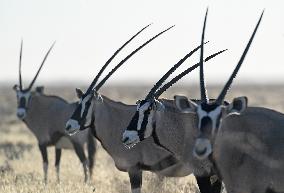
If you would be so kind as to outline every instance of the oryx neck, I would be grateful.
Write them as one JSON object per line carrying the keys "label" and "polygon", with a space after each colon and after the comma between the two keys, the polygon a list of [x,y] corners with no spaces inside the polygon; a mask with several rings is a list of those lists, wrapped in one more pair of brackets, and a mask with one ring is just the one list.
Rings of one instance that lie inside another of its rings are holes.
{"label": "oryx neck", "polygon": [[103,100],[103,102],[100,102],[95,99],[92,100],[95,100],[99,103],[97,103],[98,105],[103,104],[101,105],[106,106],[116,109],[120,109],[122,110],[136,107],[136,105],[129,105],[125,103],[118,101],[112,99],[104,95],[101,95],[101,96]]}
{"label": "oryx neck", "polygon": [[165,146],[164,147],[171,152],[173,152],[176,156],[181,158],[185,152],[184,145],[186,143],[186,139],[190,138],[193,146],[193,125],[190,124],[192,119],[193,115],[181,114],[176,108],[171,100],[164,99],[160,100],[165,106],[165,111],[156,111],[154,118],[154,127],[155,125],[153,136],[156,143],[157,138],[159,143],[161,147]]}

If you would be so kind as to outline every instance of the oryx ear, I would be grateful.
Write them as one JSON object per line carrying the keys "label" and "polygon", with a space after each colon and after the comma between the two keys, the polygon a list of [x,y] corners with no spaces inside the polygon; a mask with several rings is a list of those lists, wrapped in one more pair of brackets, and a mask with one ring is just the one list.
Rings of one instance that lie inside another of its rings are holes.
{"label": "oryx ear", "polygon": [[197,109],[197,104],[194,102],[190,100],[186,97],[185,96],[175,95],[174,98],[176,107],[183,113],[195,113]]}
{"label": "oryx ear", "polygon": [[236,114],[238,115],[244,111],[247,108],[248,98],[244,96],[242,97],[238,97],[233,99],[233,102],[228,105],[230,106],[227,106],[227,116],[232,114]]}
{"label": "oryx ear", "polygon": [[164,111],[165,109],[165,107],[163,103],[157,100],[155,100],[155,110],[158,111]]}
{"label": "oryx ear", "polygon": [[19,87],[16,83],[13,87],[13,90],[18,91],[19,89]]}
{"label": "oryx ear", "polygon": [[76,88],[76,92],[77,96],[79,99],[83,96],[83,92],[80,88]]}
{"label": "oryx ear", "polygon": [[43,94],[44,90],[44,86],[37,86],[35,89],[36,92],[40,94]]}

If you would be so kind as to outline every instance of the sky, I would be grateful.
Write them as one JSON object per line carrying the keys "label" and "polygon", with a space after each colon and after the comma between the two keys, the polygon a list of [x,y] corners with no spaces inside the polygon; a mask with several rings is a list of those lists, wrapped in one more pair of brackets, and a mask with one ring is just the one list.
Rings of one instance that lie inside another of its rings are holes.
{"label": "sky", "polygon": [[[224,83],[230,75],[238,61],[263,9],[265,9],[264,17],[243,65],[237,77],[235,82],[250,83],[284,83],[284,21],[284,0],[145,0],[141,1],[133,0],[19,0],[0,0],[0,82],[18,82],[18,70],[20,43],[23,38],[23,49],[22,70],[23,80],[27,84],[31,81],[49,47],[55,40],[56,43],[45,64],[37,80],[37,84],[43,84],[48,83],[57,84],[73,82],[89,84],[106,61],[122,44],[143,27],[150,23],[154,23],[130,43],[113,61],[106,71],[108,71],[131,52],[150,38],[171,25],[175,25],[175,27],[155,40],[132,57],[108,80],[107,84],[150,84],[156,81],[173,65],[185,55],[200,44],[201,33],[205,11],[209,8],[205,40],[210,42],[205,46],[205,57],[224,48],[229,50],[206,64],[205,65],[205,75],[207,84]],[[180,83],[197,83],[199,78],[198,69],[185,77]],[[198,62],[199,51],[194,56],[186,61],[176,73],[177,73]]]}

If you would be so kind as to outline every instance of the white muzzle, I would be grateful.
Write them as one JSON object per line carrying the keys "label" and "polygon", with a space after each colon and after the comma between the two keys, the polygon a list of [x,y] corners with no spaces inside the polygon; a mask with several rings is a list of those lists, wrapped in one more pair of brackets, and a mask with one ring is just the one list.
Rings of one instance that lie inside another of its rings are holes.
{"label": "white muzzle", "polygon": [[126,148],[127,147],[129,149],[133,147],[138,143],[140,142],[140,137],[139,139],[138,133],[137,131],[133,131],[125,130],[123,134],[122,141]]}
{"label": "white muzzle", "polygon": [[71,119],[69,119],[66,124],[65,128],[65,132],[69,135],[73,135],[77,133],[78,131],[79,133],[80,127],[80,126],[78,122],[78,121]]}
{"label": "white muzzle", "polygon": [[193,151],[193,155],[197,158],[201,160],[206,159],[212,152],[212,146],[209,140],[204,138],[198,138],[195,143]]}
{"label": "white muzzle", "polygon": [[22,108],[18,108],[17,111],[17,117],[22,120],[26,117],[26,109]]}

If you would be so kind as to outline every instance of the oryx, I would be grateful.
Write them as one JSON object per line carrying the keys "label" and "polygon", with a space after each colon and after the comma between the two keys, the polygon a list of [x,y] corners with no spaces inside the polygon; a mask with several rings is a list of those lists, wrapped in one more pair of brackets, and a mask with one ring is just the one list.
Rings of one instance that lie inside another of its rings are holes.
{"label": "oryx", "polygon": [[[199,66],[199,63],[185,70],[162,87],[163,82],[168,78],[173,71],[181,65],[188,55],[187,55],[171,68],[154,86],[143,100],[138,100],[136,107],[136,112],[132,114],[127,126],[122,135],[122,143],[132,151],[137,149],[136,145],[141,146],[149,140],[153,140],[156,145],[167,151],[179,161],[178,163],[182,165],[181,169],[187,169],[181,174],[184,176],[194,173],[200,190],[202,192],[220,192],[221,188],[221,182],[217,181],[211,185],[210,178],[214,173],[212,164],[211,166],[209,161],[201,162],[187,153],[185,147],[194,147],[194,133],[187,132],[188,127],[192,127],[194,121],[193,117],[185,116],[179,112],[177,108],[173,105],[171,100],[162,99],[158,99],[161,94],[184,76]],[[204,60],[207,61],[226,50],[223,50],[208,57]]]}
{"label": "oryx", "polygon": [[[254,31],[238,63],[233,72],[217,99],[212,102],[208,102],[204,80],[202,60],[203,60],[203,47],[201,50],[200,59],[201,63],[200,68],[200,76],[201,104],[197,104],[185,97],[179,96],[176,97],[176,105],[182,112],[192,114],[189,116],[195,116],[197,120],[194,127],[198,134],[193,151],[193,155],[201,160],[209,158],[216,166],[220,175],[224,182],[228,192],[241,193],[247,193],[284,192],[284,135],[284,115],[276,111],[260,107],[247,107],[248,98],[244,97],[240,97],[234,98],[232,103],[225,107],[222,103],[240,67],[243,62],[259,26],[263,15],[263,11],[254,30]],[[202,43],[203,44],[207,13],[206,13],[203,30]]]}
{"label": "oryx", "polygon": [[[184,176],[184,173],[188,173],[186,167],[166,151],[155,144],[152,139],[147,140],[143,143],[137,146],[135,149],[127,150],[121,142],[120,137],[123,131],[124,126],[129,122],[131,116],[136,110],[136,106],[123,104],[123,103],[114,101],[98,93],[98,91],[105,82],[116,69],[120,66],[131,56],[159,35],[170,29],[170,28],[160,33],[145,43],[129,55],[116,66],[101,82],[95,85],[103,71],[117,53],[137,35],[148,26],[146,26],[129,40],[120,48],[115,53],[106,63],[102,68],[91,84],[86,93],[84,93],[78,89],[76,90],[79,98],[80,98],[79,106],[66,124],[66,132],[73,134],[89,126],[93,128],[94,135],[101,143],[104,148],[110,155],[114,161],[117,168],[122,171],[128,172],[130,180],[132,193],[141,193],[142,177],[142,170],[151,170],[165,176]],[[167,101],[173,106],[174,106],[173,101]],[[185,57],[189,57],[194,51],[193,51]],[[195,51],[198,50],[196,47]]]}
{"label": "oryx", "polygon": [[[21,72],[22,51],[23,41],[21,44],[19,66],[19,85],[13,86],[17,96],[17,117],[22,120],[37,138],[39,147],[43,161],[44,181],[47,182],[48,157],[47,152],[47,146],[54,145],[55,147],[55,164],[57,175],[57,179],[59,182],[59,167],[61,155],[61,148],[73,148],[83,165],[85,177],[85,181],[88,179],[87,168],[88,167],[91,176],[94,163],[94,157],[96,149],[95,141],[89,129],[79,134],[81,135],[69,137],[64,130],[66,122],[76,107],[78,103],[69,103],[63,99],[57,96],[48,96],[43,93],[43,87],[36,87],[35,91],[31,90],[39,73],[54,44],[50,48],[46,54],[34,78],[27,88],[24,88],[22,81]],[[88,161],[84,152],[84,146],[86,143],[88,147]]]}

